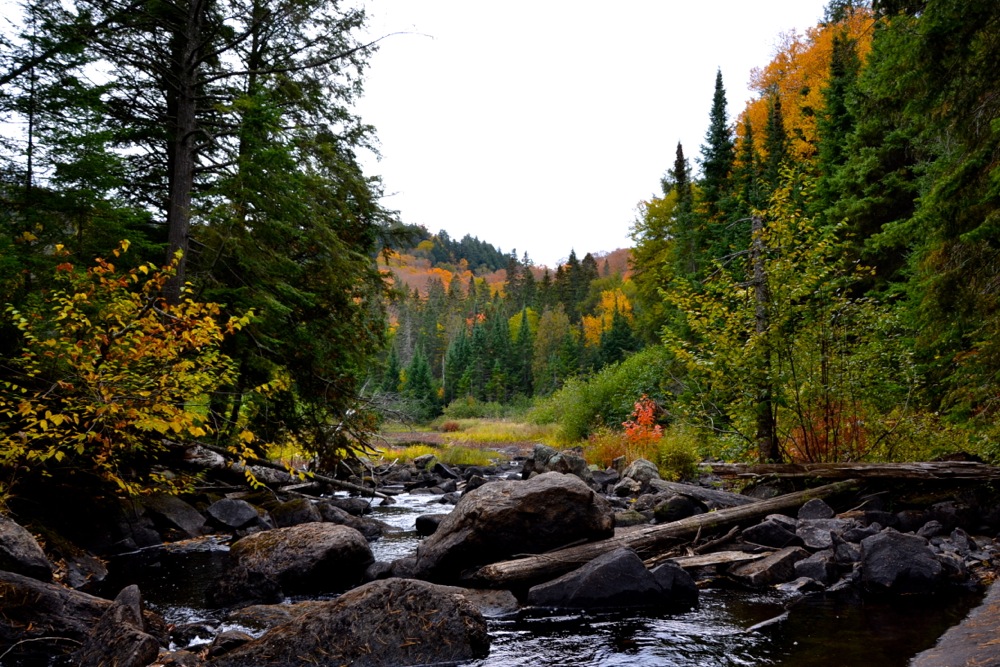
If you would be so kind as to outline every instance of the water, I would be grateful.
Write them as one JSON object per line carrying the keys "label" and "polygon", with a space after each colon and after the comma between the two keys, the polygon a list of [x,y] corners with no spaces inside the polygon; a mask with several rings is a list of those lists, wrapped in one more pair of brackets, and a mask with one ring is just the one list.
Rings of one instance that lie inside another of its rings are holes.
{"label": "water", "polygon": [[[904,599],[889,603],[825,597],[795,598],[773,591],[758,592],[715,588],[703,590],[698,607],[685,613],[552,614],[524,612],[515,617],[487,619],[493,644],[488,658],[468,663],[468,667],[659,666],[693,667],[778,665],[809,667],[854,665],[905,666],[913,655],[933,645],[937,637],[960,620],[979,599],[975,595],[959,599]],[[207,609],[204,594],[212,580],[223,575],[227,548],[222,540],[211,538],[164,548],[146,550],[112,560],[111,569],[118,572],[108,591],[138,582],[149,607],[176,625],[204,621],[216,627],[221,624],[222,611]],[[403,494],[390,506],[373,505],[372,517],[387,523],[397,531],[371,544],[377,560],[386,561],[412,554],[420,540],[413,527],[419,514],[447,513],[452,507],[436,502],[436,497]],[[784,619],[749,632],[749,628],[777,617]]]}

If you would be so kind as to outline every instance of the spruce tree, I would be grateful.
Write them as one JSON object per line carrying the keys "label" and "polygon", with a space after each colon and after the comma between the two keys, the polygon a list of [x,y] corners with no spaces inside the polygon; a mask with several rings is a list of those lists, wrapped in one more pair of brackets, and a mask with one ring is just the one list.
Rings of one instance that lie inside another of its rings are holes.
{"label": "spruce tree", "polygon": [[729,182],[735,158],[735,146],[732,132],[728,120],[726,96],[720,68],[717,73],[711,110],[709,128],[706,134],[706,143],[701,146],[701,168],[700,193],[701,213],[707,218],[709,226],[725,224],[724,215],[726,207],[725,198],[730,189]]}

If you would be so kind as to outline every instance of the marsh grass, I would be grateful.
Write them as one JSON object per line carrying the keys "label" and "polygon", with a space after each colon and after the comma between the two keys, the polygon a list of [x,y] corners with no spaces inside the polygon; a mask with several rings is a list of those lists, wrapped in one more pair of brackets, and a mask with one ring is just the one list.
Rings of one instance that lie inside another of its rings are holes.
{"label": "marsh grass", "polygon": [[436,460],[447,465],[464,466],[489,466],[501,461],[505,461],[510,458],[504,453],[488,449],[453,445],[439,447],[428,445],[414,445],[400,448],[393,447],[380,448],[383,461],[411,461],[415,458],[429,454],[433,455]]}
{"label": "marsh grass", "polygon": [[537,443],[556,444],[558,426],[554,424],[541,425],[502,420],[460,419],[455,421],[459,426],[459,430],[444,434],[445,441],[452,443],[474,446],[481,446]]}

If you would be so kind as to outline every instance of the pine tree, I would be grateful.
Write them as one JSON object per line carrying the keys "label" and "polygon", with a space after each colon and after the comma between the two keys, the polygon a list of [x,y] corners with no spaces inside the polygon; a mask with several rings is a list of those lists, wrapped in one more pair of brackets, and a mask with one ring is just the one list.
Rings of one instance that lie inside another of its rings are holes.
{"label": "pine tree", "polygon": [[730,189],[729,182],[735,159],[735,147],[731,129],[728,123],[726,96],[720,68],[717,73],[709,126],[706,136],[706,143],[701,146],[701,166],[702,174],[699,199],[702,206],[702,213],[708,221],[709,228],[725,225],[724,214],[726,207],[725,198]]}

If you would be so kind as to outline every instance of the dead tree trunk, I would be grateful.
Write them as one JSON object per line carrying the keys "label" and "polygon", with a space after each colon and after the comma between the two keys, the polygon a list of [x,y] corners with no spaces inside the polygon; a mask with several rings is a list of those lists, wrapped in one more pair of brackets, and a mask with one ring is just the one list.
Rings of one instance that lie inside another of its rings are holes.
{"label": "dead tree trunk", "polygon": [[769,318],[770,294],[764,262],[763,219],[760,215],[753,215],[752,220],[752,233],[751,258],[755,299],[755,332],[761,340],[761,364],[758,370],[756,417],[756,438],[760,460],[764,462],[781,462],[781,455],[776,430],[774,411],[773,389],[770,368]]}
{"label": "dead tree trunk", "polygon": [[463,576],[467,584],[482,587],[505,588],[549,580],[578,567],[603,554],[624,547],[632,548],[645,558],[670,539],[694,536],[700,531],[725,527],[742,522],[756,520],[769,514],[794,509],[814,498],[824,498],[855,488],[856,480],[845,480],[809,490],[801,491],[746,505],[693,516],[674,522],[644,528],[616,537],[533,556],[491,564]]}
{"label": "dead tree trunk", "polygon": [[1000,468],[983,463],[962,461],[944,461],[938,462],[880,463],[815,463],[793,464],[711,464],[712,473],[725,477],[754,478],[760,477],[829,479],[864,478],[931,480],[991,480],[1000,479]]}

